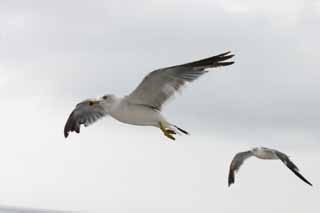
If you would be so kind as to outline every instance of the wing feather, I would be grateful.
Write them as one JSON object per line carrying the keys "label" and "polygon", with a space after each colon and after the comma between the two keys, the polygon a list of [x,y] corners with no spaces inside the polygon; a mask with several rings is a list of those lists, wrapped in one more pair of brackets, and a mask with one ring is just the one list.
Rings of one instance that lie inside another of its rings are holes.
{"label": "wing feather", "polygon": [[230,51],[222,54],[211,57],[197,61],[180,65],[173,66],[156,70],[148,74],[139,85],[127,98],[128,102],[134,104],[139,104],[144,105],[161,110],[162,105],[179,90],[183,86],[187,83],[191,82],[197,79],[202,75],[207,72],[206,68],[211,68],[223,66],[227,66],[235,63],[231,61],[224,61],[233,57],[235,55],[230,55]]}
{"label": "wing feather", "polygon": [[235,182],[235,172],[237,172],[245,160],[250,157],[254,155],[253,154],[251,151],[244,151],[246,152],[241,152],[236,154],[233,159],[230,165],[229,172],[228,180],[228,184],[229,186]]}
{"label": "wing feather", "polygon": [[64,130],[64,135],[67,139],[69,132],[71,132],[75,131],[76,133],[80,133],[80,128],[81,124],[82,124],[86,127],[90,125],[108,114],[107,113],[99,102],[95,102],[93,105],[91,100],[86,100],[76,105],[76,107],[72,112],[69,117],[65,125]]}
{"label": "wing feather", "polygon": [[298,177],[303,181],[309,185],[312,186],[312,183],[308,181],[305,177],[300,174],[298,167],[291,161],[287,155],[279,151],[275,150],[274,152],[283,163]]}

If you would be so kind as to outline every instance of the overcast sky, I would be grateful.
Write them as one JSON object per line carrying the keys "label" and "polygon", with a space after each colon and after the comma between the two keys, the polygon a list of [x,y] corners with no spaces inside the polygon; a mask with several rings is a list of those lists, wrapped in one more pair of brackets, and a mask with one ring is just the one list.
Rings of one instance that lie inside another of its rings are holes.
{"label": "overcast sky", "polygon": [[[132,1],[106,0],[34,1],[0,0],[0,76],[1,114],[0,189],[0,205],[19,206],[46,209],[71,210],[93,212],[174,212],[255,212],[258,208],[260,213],[281,212],[318,212],[320,170],[315,165],[320,164],[319,98],[320,84],[320,42],[320,1],[284,0],[280,1],[230,0],[213,1],[205,0],[190,0]],[[235,54],[234,65],[214,70],[190,85],[164,108],[164,114],[170,121],[189,131],[192,135],[180,137],[172,144],[157,128],[130,126],[107,118],[87,128],[83,128],[80,135],[73,134],[66,140],[63,136],[63,127],[68,116],[75,104],[89,97],[95,97],[110,93],[125,95],[132,91],[147,73],[155,69],[200,59],[231,50]],[[236,177],[236,184],[227,188],[227,174],[230,161],[235,153],[256,146],[264,146],[277,149],[289,154],[301,171],[315,186],[311,188],[302,182],[278,161],[248,160]]]}

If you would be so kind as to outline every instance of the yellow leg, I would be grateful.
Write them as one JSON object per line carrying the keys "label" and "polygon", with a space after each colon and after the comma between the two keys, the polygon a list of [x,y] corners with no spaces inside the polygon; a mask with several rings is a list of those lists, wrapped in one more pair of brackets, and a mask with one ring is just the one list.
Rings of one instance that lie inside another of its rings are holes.
{"label": "yellow leg", "polygon": [[160,128],[163,132],[165,136],[173,140],[175,140],[175,139],[172,135],[172,134],[176,134],[177,133],[172,130],[168,129],[165,128],[161,122],[159,122]]}

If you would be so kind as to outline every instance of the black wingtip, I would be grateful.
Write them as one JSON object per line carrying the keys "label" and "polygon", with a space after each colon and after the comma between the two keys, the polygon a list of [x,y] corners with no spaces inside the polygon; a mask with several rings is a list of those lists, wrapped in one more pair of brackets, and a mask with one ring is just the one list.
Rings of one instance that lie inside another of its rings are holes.
{"label": "black wingtip", "polygon": [[234,172],[233,171],[232,172],[230,168],[228,178],[228,187],[229,187],[233,184],[235,180],[234,176]]}
{"label": "black wingtip", "polygon": [[234,61],[225,61],[232,58],[235,56],[234,54],[228,55],[232,52],[230,51],[223,53],[217,56],[217,57],[219,60],[217,64],[217,66],[228,66],[234,64]]}
{"label": "black wingtip", "polygon": [[297,171],[296,170],[292,170],[294,174],[302,180],[302,181],[311,186],[313,186],[311,182],[310,182],[302,175]]}
{"label": "black wingtip", "polygon": [[229,54],[232,52],[230,51],[214,56],[221,59],[222,60],[226,60],[234,57],[236,55],[234,54]]}
{"label": "black wingtip", "polygon": [[[202,69],[217,67],[222,66],[226,66],[230,65],[234,63],[233,61],[225,61],[232,58],[236,55],[232,54],[231,53],[230,55],[231,51],[228,51],[221,54],[220,54],[196,61],[180,65],[176,65],[179,66],[191,67],[195,67],[204,68]],[[172,66],[175,67],[177,66]]]}
{"label": "black wingtip", "polygon": [[228,55],[232,52],[229,50],[229,51],[222,53],[216,56],[220,57],[223,56]]}
{"label": "black wingtip", "polygon": [[64,136],[66,139],[69,135],[69,130],[68,129],[69,123],[67,122],[64,128]]}
{"label": "black wingtip", "polygon": [[227,66],[231,65],[235,63],[236,62],[232,61],[230,62],[219,62],[219,66]]}
{"label": "black wingtip", "polygon": [[288,168],[298,177],[304,182],[309,185],[312,186],[312,183],[307,180],[302,174],[300,174],[298,167],[291,161],[287,155],[278,151],[274,153],[278,156],[278,157],[285,165]]}
{"label": "black wingtip", "polygon": [[70,132],[73,132],[80,133],[80,125],[77,121],[73,119],[75,109],[69,116],[69,117],[65,125],[64,130],[64,137],[66,138],[68,137]]}

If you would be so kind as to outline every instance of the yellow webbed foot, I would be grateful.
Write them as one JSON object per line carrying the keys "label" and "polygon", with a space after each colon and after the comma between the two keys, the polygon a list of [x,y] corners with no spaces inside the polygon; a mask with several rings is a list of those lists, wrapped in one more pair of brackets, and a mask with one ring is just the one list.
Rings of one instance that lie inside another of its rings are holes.
{"label": "yellow webbed foot", "polygon": [[[164,134],[164,135],[173,140],[175,140],[175,137],[172,136],[172,134],[166,131]],[[174,134],[176,134],[175,132]]]}
{"label": "yellow webbed foot", "polygon": [[161,122],[159,122],[160,128],[163,132],[165,136],[173,140],[175,140],[175,138],[171,135],[176,134],[176,132],[170,129],[166,129]]}

